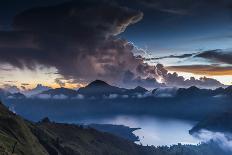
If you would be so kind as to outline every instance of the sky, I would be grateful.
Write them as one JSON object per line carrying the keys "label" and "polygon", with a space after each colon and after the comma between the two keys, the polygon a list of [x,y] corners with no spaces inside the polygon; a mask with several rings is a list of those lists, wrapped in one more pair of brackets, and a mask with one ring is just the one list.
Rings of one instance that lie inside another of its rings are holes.
{"label": "sky", "polygon": [[193,85],[201,87],[215,88],[232,84],[232,2],[228,0],[150,0],[75,0],[71,1],[67,0],[1,0],[0,5],[0,87],[17,87],[21,89],[30,89],[39,84],[52,87],[61,87],[76,88],[81,87],[96,79],[100,79],[121,87],[134,87],[138,85],[150,88],[165,86],[188,87]]}

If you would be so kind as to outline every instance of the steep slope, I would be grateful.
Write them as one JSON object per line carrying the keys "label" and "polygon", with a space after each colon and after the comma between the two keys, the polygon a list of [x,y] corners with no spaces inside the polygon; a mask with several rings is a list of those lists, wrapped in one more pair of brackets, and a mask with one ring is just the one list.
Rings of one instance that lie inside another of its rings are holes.
{"label": "steep slope", "polygon": [[177,97],[185,98],[185,97],[189,98],[190,97],[209,97],[222,96],[231,97],[232,95],[232,86],[227,86],[229,87],[225,88],[220,87],[214,90],[208,89],[201,89],[197,87],[193,86],[192,86],[188,88],[179,88],[177,91]]}
{"label": "steep slope", "polygon": [[45,122],[37,124],[33,131],[40,141],[48,151],[50,154],[79,155],[85,154],[86,155],[96,155],[113,154],[118,155],[122,154],[134,155],[139,154],[138,147],[134,143],[124,139],[119,138],[110,134],[98,132],[97,130],[90,128],[84,128],[80,126],[64,124],[58,123]]}
{"label": "steep slope", "polygon": [[28,155],[44,155],[48,154],[47,152],[39,142],[32,132],[28,126],[28,123],[24,121],[24,120],[13,113],[11,112],[0,103],[0,154],[7,154]]}
{"label": "steep slope", "polygon": [[226,112],[219,114],[211,116],[201,121],[194,126],[190,131],[191,135],[192,134],[199,131],[203,129],[209,130],[215,132],[225,132],[232,133],[232,114],[229,110],[229,112]]}
{"label": "steep slope", "polygon": [[189,98],[190,97],[204,97],[213,96],[214,94],[212,93],[213,91],[209,89],[201,89],[194,86],[192,86],[188,88],[179,88],[177,91],[177,92],[176,96],[179,97],[185,98],[185,97]]}
{"label": "steep slope", "polygon": [[136,94],[144,94],[149,91],[144,88],[140,86],[135,87],[137,88],[127,90],[126,93],[126,95],[131,95],[129,96]]}

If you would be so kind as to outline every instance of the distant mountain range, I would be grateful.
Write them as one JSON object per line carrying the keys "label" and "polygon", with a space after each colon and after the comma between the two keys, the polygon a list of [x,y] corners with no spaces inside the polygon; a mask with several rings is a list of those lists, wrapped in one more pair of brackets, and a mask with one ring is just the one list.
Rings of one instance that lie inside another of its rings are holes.
{"label": "distant mountain range", "polygon": [[0,89],[0,98],[16,99],[24,99],[27,97],[25,95],[19,92],[17,93],[11,93],[6,91],[2,89]]}
{"label": "distant mountain range", "polygon": [[71,98],[72,97],[78,96],[76,95],[78,94],[77,91],[71,89],[63,88],[57,88],[55,89],[50,89],[46,91],[44,91],[41,93],[39,94],[42,95],[50,95],[52,97],[57,97],[63,95]]}
{"label": "distant mountain range", "polygon": [[[221,87],[213,90],[211,89],[201,89],[194,86],[187,88],[157,88],[153,90],[149,91],[144,88],[139,86],[133,89],[120,88],[115,86],[110,85],[103,81],[99,80],[95,80],[85,87],[76,90],[65,88],[48,89],[48,87],[44,88],[45,87],[39,88],[42,87],[37,85],[38,89],[32,93],[34,94],[29,97],[47,99],[85,99],[83,98],[98,99],[102,98],[105,99],[125,98],[158,97],[176,97],[180,98],[193,97],[232,97],[232,86],[225,88]],[[13,99],[22,99],[26,98],[27,94],[20,93],[14,93],[4,92],[4,90],[0,90],[0,96],[3,97]]]}
{"label": "distant mountain range", "polygon": [[[225,97],[232,96],[232,86],[226,87],[228,88],[223,88],[221,87],[214,90],[208,89],[201,89],[194,86],[187,88],[181,88],[177,89],[173,88],[168,88],[170,89],[174,89],[175,93],[171,93],[166,89],[160,89],[158,88],[151,91],[139,86],[133,89],[120,88],[115,86],[112,86],[105,82],[100,80],[95,80],[85,87],[81,88],[77,91],[65,88],[50,89],[39,94],[43,94],[50,95],[53,97],[56,95],[64,95],[68,97],[69,98],[74,98],[79,95],[81,95],[87,98],[115,98],[119,97],[123,98],[134,97],[140,97],[155,96],[153,97],[159,96],[160,93],[166,94],[168,97]],[[168,93],[170,93],[169,96],[168,95]],[[166,96],[161,96],[164,97]]]}
{"label": "distant mountain range", "polygon": [[201,89],[194,86],[192,86],[188,88],[179,88],[177,91],[176,96],[179,97],[199,97],[204,96],[219,97],[228,96],[232,96],[232,86],[229,87],[224,89],[224,88],[221,87],[214,90],[210,89]]}

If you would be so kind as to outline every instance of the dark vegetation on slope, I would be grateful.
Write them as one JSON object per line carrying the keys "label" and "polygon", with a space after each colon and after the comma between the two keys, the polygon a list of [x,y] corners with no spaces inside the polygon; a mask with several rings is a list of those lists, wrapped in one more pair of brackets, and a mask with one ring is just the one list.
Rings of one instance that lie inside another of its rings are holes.
{"label": "dark vegetation on slope", "polygon": [[232,133],[232,112],[228,110],[229,111],[218,114],[209,116],[205,119],[204,119],[194,126],[190,131],[191,135],[192,134],[199,131],[203,129],[215,132],[221,132]]}
{"label": "dark vegetation on slope", "polygon": [[1,104],[0,105],[0,154],[2,155],[6,154],[6,155],[10,154],[35,155],[44,155],[48,154],[46,150],[39,142],[35,135],[32,133],[29,127],[29,122],[25,121],[20,117],[11,112]]}
{"label": "dark vegetation on slope", "polygon": [[127,139],[133,142],[139,141],[139,137],[134,134],[133,135],[133,131],[141,129],[142,128],[131,128],[127,126],[121,125],[104,124],[90,124],[85,126],[86,127],[90,127],[102,132],[107,132],[115,135],[119,137]]}

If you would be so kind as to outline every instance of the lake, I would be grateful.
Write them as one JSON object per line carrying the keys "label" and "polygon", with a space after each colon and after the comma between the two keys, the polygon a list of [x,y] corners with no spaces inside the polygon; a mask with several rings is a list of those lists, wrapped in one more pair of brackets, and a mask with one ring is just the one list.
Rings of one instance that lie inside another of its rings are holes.
{"label": "lake", "polygon": [[195,123],[193,122],[174,119],[161,118],[152,116],[139,116],[125,115],[122,115],[118,116],[96,117],[82,119],[77,122],[73,122],[71,123],[76,123],[93,124],[91,123],[100,124],[106,124],[123,125],[128,126],[134,128],[142,128],[133,132],[133,133],[140,138],[140,141],[135,143],[146,145],[152,145],[156,146],[178,144],[178,143],[187,144],[198,144],[200,141],[196,138],[190,135],[188,132],[194,125]]}

